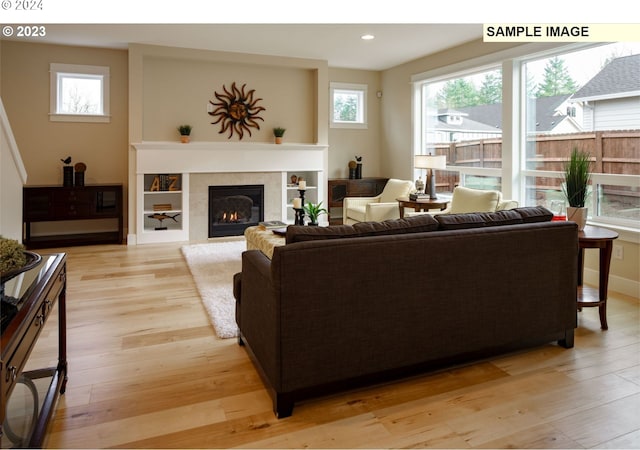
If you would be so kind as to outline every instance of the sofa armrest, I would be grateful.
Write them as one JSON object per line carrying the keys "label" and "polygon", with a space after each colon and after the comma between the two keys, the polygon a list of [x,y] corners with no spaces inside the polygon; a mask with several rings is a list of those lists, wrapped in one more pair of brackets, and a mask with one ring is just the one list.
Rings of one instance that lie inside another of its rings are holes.
{"label": "sofa armrest", "polygon": [[366,221],[373,221],[380,222],[385,220],[394,219],[398,219],[400,216],[399,211],[399,207],[397,202],[388,202],[386,203],[371,203],[367,204],[365,218],[366,216]]}
{"label": "sofa armrest", "polygon": [[240,293],[241,299],[236,302],[236,323],[238,324],[243,342],[247,344],[260,363],[265,375],[273,386],[280,386],[280,355],[278,342],[279,338],[279,312],[275,289],[271,280],[271,260],[259,250],[249,250],[242,253],[242,269]]}

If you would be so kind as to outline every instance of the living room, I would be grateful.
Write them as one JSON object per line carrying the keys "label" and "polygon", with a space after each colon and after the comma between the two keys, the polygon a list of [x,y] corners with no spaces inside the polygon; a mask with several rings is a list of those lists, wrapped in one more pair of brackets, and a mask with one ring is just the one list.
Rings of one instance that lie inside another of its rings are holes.
{"label": "living room", "polygon": [[[580,396],[594,377],[599,388],[616,395],[621,411],[631,414],[638,395],[638,362],[627,367],[600,369],[607,348],[617,355],[605,361],[637,360],[637,321],[638,251],[637,234],[626,232],[620,241],[625,259],[612,261],[610,287],[610,329],[604,338],[594,308],[581,312],[581,344],[572,357],[549,345],[526,355],[514,355],[500,360],[438,373],[422,379],[335,396],[304,404],[291,418],[278,421],[271,412],[268,397],[243,350],[233,342],[216,340],[200,304],[196,289],[179,251],[180,243],[135,246],[138,233],[136,145],[145,142],[174,142],[180,152],[178,124],[193,124],[192,143],[253,144],[272,146],[272,127],[286,127],[285,144],[328,145],[325,178],[347,178],[349,160],[362,155],[365,175],[414,180],[410,81],[414,75],[515,48],[521,44],[489,44],[477,39],[379,71],[333,67],[324,60],[251,54],[133,43],[125,50],[6,40],[1,40],[0,94],[28,176],[27,185],[62,185],[63,157],[87,164],[86,184],[122,183],[125,193],[125,225],[129,245],[64,248],[69,258],[68,308],[85,319],[73,325],[87,331],[77,333],[70,347],[69,389],[52,424],[50,447],[227,447],[244,445],[258,447],[455,446],[553,446],[565,447],[637,444],[638,428],[622,425],[619,434],[591,434],[583,427],[579,433],[570,434],[580,415],[570,418],[551,408],[519,422],[526,412],[512,409],[526,393],[525,408],[537,409],[539,402],[551,403],[555,391],[540,391],[538,386],[556,382]],[[110,120],[108,124],[64,123],[50,121],[50,63],[110,66]],[[209,100],[233,83],[253,89],[266,109],[263,122],[242,139],[229,139],[207,113]],[[368,85],[368,128],[356,130],[330,128],[328,88],[331,82]],[[500,380],[507,375],[513,379],[511,403],[457,420],[455,416],[483,410],[505,392]],[[2,235],[22,237],[22,220],[3,215]],[[135,376],[117,377],[116,371],[135,372],[156,384],[157,389],[139,389]],[[585,272],[588,282],[597,279],[599,260],[588,253]],[[596,414],[609,412],[603,402],[592,408],[586,401],[575,409]],[[468,406],[452,408],[450,395],[457,395]],[[390,433],[379,423],[382,416],[390,424],[402,424]],[[414,395],[427,396],[432,400],[428,406],[413,401]],[[554,430],[548,417],[561,418],[565,423]],[[180,378],[186,369],[195,386]],[[98,310],[97,324],[85,317]],[[117,297],[122,289],[130,290],[126,299]],[[507,432],[510,426],[523,431],[519,434]],[[167,352],[177,355],[173,361],[166,361]],[[19,210],[22,204],[13,199],[10,204]],[[279,210],[265,220],[281,218]],[[577,399],[567,396],[565,408]],[[168,370],[170,363],[183,366]],[[169,324],[162,314],[173,316]],[[580,389],[570,387],[577,379]],[[438,420],[429,420],[434,410]]]}

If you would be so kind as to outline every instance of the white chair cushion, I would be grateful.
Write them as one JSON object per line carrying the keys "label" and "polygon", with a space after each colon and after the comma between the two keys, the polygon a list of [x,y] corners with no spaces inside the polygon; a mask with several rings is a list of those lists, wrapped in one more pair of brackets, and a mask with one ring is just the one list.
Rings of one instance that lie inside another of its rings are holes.
{"label": "white chair cushion", "polygon": [[396,202],[396,199],[400,197],[407,197],[411,191],[413,187],[413,182],[405,180],[393,179],[389,179],[380,197],[380,203]]}
{"label": "white chair cushion", "polygon": [[501,195],[500,191],[471,189],[459,186],[454,189],[451,204],[451,208],[449,212],[453,214],[479,212],[495,212],[501,199]]}
{"label": "white chair cushion", "polygon": [[356,205],[358,206],[353,206],[348,208],[348,218],[355,220],[359,222],[364,222],[367,220],[365,219],[366,213],[366,205]]}

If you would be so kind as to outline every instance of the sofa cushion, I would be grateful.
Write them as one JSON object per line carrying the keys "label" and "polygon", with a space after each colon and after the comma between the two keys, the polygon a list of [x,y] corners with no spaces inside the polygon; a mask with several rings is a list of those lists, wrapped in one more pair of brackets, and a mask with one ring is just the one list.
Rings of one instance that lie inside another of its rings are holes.
{"label": "sofa cushion", "polygon": [[507,225],[519,224],[523,223],[522,216],[513,210],[500,211],[485,213],[448,214],[444,214],[435,216],[441,230],[453,230],[469,228],[474,228]]}
{"label": "sofa cushion", "polygon": [[438,223],[432,215],[425,214],[416,216],[399,219],[392,219],[379,222],[363,222],[352,225],[357,232],[359,236],[370,236],[396,234],[416,233],[423,232],[434,231],[438,229]]}
{"label": "sofa cushion", "polygon": [[521,217],[524,223],[529,223],[551,221],[553,217],[553,213],[549,210],[542,206],[536,206],[532,207],[522,207],[511,210],[517,212]]}
{"label": "sofa cushion", "polygon": [[315,226],[289,225],[286,231],[285,240],[286,244],[306,241],[332,239],[337,239],[347,237],[352,237],[358,234],[351,225],[332,225],[327,227]]}
{"label": "sofa cushion", "polygon": [[459,186],[454,189],[451,202],[451,208],[449,212],[452,214],[480,212],[492,212],[496,210],[501,199],[501,192],[492,190],[482,190],[466,188],[462,186]]}
{"label": "sofa cushion", "polygon": [[434,231],[438,229],[438,222],[430,215],[422,215],[401,219],[393,219],[380,222],[362,222],[351,225],[333,225],[326,227],[291,225],[287,227],[285,242],[288,244],[296,242],[353,237],[376,236],[381,235],[415,233],[421,232]]}

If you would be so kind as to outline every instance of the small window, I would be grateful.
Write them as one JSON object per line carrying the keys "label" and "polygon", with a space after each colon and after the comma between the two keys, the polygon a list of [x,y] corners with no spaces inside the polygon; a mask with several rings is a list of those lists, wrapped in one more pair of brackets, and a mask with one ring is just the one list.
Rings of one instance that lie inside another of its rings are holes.
{"label": "small window", "polygon": [[75,65],[52,63],[50,67],[50,121],[79,122],[110,122],[109,83],[109,67],[97,66]]}
{"label": "small window", "polygon": [[336,83],[331,83],[330,86],[331,128],[367,128],[367,85],[358,84]]}

